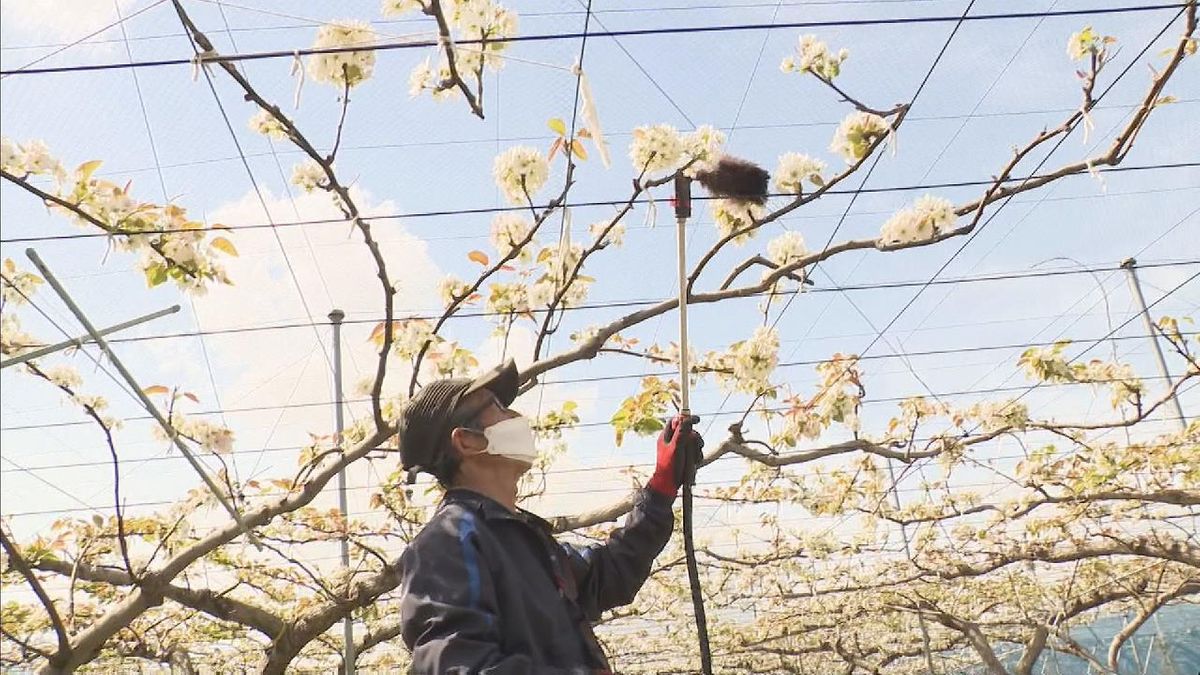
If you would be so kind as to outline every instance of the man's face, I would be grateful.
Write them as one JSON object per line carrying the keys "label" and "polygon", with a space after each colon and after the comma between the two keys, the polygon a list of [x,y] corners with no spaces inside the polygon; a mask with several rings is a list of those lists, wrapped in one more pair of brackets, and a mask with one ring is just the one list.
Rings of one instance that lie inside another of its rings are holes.
{"label": "man's face", "polygon": [[464,463],[468,462],[477,463],[481,466],[511,465],[519,464],[522,472],[530,468],[530,463],[488,453],[489,442],[482,432],[489,427],[509,419],[520,418],[521,414],[507,407],[489,390],[481,390],[471,394],[460,403],[458,410],[462,411],[463,422],[451,431],[453,443],[460,454]]}

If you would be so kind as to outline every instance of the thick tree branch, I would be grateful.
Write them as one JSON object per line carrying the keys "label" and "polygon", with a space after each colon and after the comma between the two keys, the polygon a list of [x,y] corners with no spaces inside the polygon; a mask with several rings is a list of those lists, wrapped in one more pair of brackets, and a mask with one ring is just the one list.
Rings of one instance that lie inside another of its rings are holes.
{"label": "thick tree branch", "polygon": [[9,538],[4,528],[0,526],[0,542],[8,559],[9,565],[17,570],[26,581],[46,611],[57,638],[57,651],[47,659],[52,667],[64,665],[67,659],[71,658],[71,648],[69,635],[53,602],[32,570],[29,563],[22,555],[16,546]]}

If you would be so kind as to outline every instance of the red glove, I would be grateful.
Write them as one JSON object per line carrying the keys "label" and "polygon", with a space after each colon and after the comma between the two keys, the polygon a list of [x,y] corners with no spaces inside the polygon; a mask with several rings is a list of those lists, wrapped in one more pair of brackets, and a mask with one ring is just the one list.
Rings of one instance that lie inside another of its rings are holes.
{"label": "red glove", "polygon": [[699,416],[680,416],[670,419],[657,440],[657,459],[655,471],[647,485],[648,488],[668,497],[675,497],[680,487],[689,477],[684,476],[687,463],[686,458],[690,455],[693,474],[702,458],[703,439],[692,427],[699,422]]}

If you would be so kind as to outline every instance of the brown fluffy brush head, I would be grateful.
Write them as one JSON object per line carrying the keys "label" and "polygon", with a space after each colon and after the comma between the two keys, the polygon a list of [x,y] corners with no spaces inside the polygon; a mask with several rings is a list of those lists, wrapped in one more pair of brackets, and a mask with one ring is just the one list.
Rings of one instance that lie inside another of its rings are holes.
{"label": "brown fluffy brush head", "polygon": [[770,175],[767,171],[752,162],[724,155],[711,171],[702,171],[697,173],[696,180],[708,190],[713,196],[741,201],[763,204],[767,200]]}

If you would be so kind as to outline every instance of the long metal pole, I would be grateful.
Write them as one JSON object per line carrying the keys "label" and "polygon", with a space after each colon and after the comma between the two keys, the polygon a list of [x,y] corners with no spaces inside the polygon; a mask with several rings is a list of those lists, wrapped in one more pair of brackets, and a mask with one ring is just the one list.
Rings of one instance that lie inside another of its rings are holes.
{"label": "long metal pole", "polygon": [[679,304],[679,346],[680,358],[681,414],[685,416],[690,414],[690,369],[688,349],[687,285],[686,247],[685,236],[687,217],[679,217],[677,221],[677,245]]}
{"label": "long metal pole", "polygon": [[222,506],[228,511],[248,540],[261,550],[262,546],[260,541],[244,523],[240,514],[192,453],[182,441],[176,431],[144,392],[130,372],[50,270],[33,249],[29,248],[25,253],[43,275],[48,283],[101,349],[147,410],[154,417],[166,434],[187,460]]}
{"label": "long metal pole", "polygon": [[[1136,272],[1136,259],[1130,258],[1122,262],[1121,267],[1127,271],[1131,289],[1140,309],[1161,373],[1165,380],[1170,390],[1174,385],[1156,334],[1154,325],[1149,314]],[[1171,397],[1181,429],[1186,430],[1188,424],[1176,391]]]}
{"label": "long metal pole", "polygon": [[[675,176],[675,212],[677,223],[677,258],[679,321],[680,382],[681,416],[685,419],[690,416],[690,375],[687,304],[688,296],[686,250],[686,225],[691,213],[691,179],[680,173]],[[713,671],[706,616],[695,551],[693,517],[693,487],[696,468],[691,452],[685,452],[683,459],[685,463],[682,487],[682,525],[686,562],[697,632],[702,675],[711,675]]]}
{"label": "long metal pole", "polygon": [[[336,436],[338,447],[342,449],[344,428],[341,344],[341,326],[346,314],[339,309],[334,309],[328,316],[333,326],[333,372],[335,424]],[[345,675],[353,675],[355,671],[354,633],[352,616],[348,613],[343,622]],[[345,467],[338,472],[338,501],[342,517],[348,521],[349,515]],[[341,564],[345,568],[349,568],[349,550],[348,533],[343,532],[340,543]]]}
{"label": "long metal pole", "polygon": [[[19,364],[72,347],[81,347],[85,344],[94,341],[89,333],[81,336],[43,347],[0,362],[0,369]],[[180,311],[180,305],[173,306],[96,331],[101,335],[108,335]]]}

